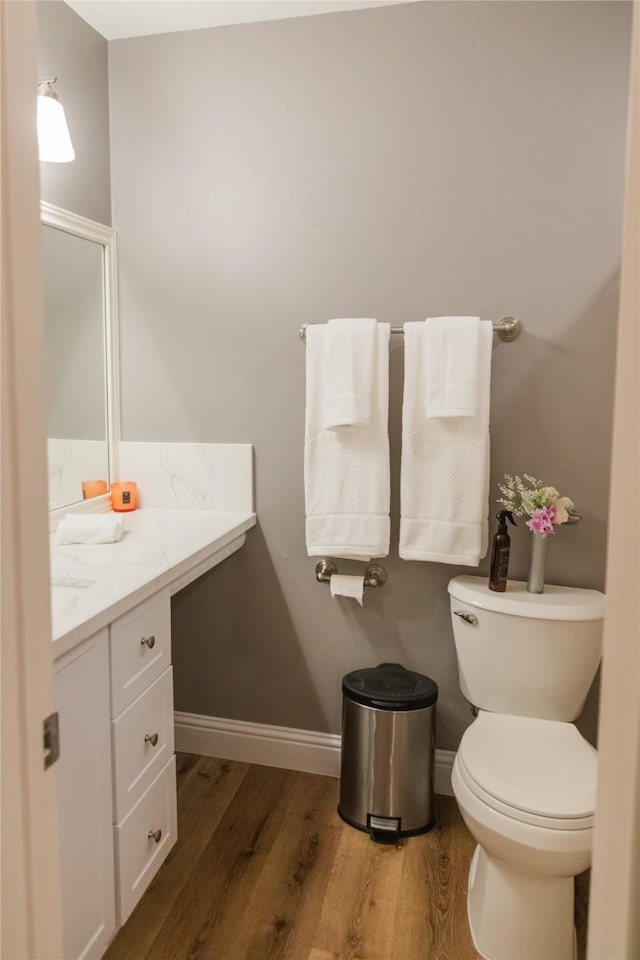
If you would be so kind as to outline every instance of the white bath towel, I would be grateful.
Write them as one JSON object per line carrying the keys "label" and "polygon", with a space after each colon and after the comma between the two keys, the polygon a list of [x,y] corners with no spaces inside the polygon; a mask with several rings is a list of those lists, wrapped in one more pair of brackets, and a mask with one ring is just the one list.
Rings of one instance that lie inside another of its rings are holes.
{"label": "white bath towel", "polygon": [[98,514],[71,514],[67,514],[57,527],[57,539],[62,544],[104,544],[119,541],[123,534],[123,522],[122,518],[112,513]]}
{"label": "white bath towel", "polygon": [[368,423],[371,415],[371,398],[374,381],[374,371],[377,336],[377,320],[369,318],[353,318],[349,319],[333,319],[328,321],[324,338],[324,372],[325,384],[323,410],[323,425],[325,429],[335,429],[345,427],[357,428]]}
{"label": "white bath towel", "polygon": [[424,341],[425,357],[425,390],[424,395],[426,416],[430,418],[447,418],[472,417],[476,415],[478,399],[478,381],[480,370],[480,319],[476,317],[438,317],[427,319]]}
{"label": "white bath towel", "polygon": [[389,325],[381,323],[375,327],[376,342],[372,378],[371,404],[369,422],[352,431],[325,430],[323,418],[326,383],[323,367],[326,324],[309,325],[306,330],[306,395],[304,473],[307,553],[311,556],[321,555],[367,559],[387,556],[389,548],[389,502],[390,498],[388,420],[388,361]]}
{"label": "white bath towel", "polygon": [[456,419],[426,417],[424,403],[426,322],[405,323],[405,382],[404,389],[401,476],[400,558],[476,566],[488,550],[489,422],[492,324],[482,320],[479,325],[477,406],[475,416]]}

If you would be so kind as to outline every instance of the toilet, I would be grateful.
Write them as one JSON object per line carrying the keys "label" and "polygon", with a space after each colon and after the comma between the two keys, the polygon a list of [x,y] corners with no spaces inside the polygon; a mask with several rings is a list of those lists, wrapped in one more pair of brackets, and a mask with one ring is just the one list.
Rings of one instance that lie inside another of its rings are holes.
{"label": "toilet", "polygon": [[576,947],[573,916],[575,875],[590,867],[597,773],[597,753],[572,723],[579,715],[600,662],[605,596],[594,590],[546,585],[543,594],[529,594],[524,583],[510,581],[504,593],[490,592],[486,578],[462,576],[452,579],[448,586],[461,691],[473,707],[477,717],[464,733],[452,769],[452,788],[465,823],[478,843],[470,867],[468,890],[468,916],[474,946],[486,960],[574,960]]}

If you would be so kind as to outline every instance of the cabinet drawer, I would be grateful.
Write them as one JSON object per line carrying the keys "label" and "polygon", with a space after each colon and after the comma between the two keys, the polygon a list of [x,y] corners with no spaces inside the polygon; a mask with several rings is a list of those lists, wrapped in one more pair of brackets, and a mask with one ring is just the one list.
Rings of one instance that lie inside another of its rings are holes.
{"label": "cabinet drawer", "polygon": [[176,773],[175,758],[173,756],[152,785],[122,823],[114,827],[116,859],[118,917],[119,924],[124,924],[177,839],[176,784]]}
{"label": "cabinet drawer", "polygon": [[152,597],[113,622],[110,627],[110,641],[112,680],[111,689],[112,715],[115,719],[140,695],[151,682],[161,675],[171,662],[170,625],[170,597],[167,590]]}
{"label": "cabinet drawer", "polygon": [[115,776],[114,783],[115,822],[120,823],[143,795],[169,760],[174,751],[174,726],[172,668],[169,668],[115,720],[111,722]]}

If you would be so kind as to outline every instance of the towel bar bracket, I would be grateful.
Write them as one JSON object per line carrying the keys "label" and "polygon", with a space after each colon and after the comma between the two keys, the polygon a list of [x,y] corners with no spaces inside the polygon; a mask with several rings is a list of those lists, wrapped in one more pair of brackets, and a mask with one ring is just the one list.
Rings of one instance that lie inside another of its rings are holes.
{"label": "towel bar bracket", "polygon": [[518,319],[514,317],[505,317],[493,325],[493,331],[497,334],[498,338],[504,342],[510,342],[518,338],[521,332],[521,325]]}
{"label": "towel bar bracket", "polygon": [[370,587],[379,587],[384,585],[389,577],[386,570],[381,564],[370,564],[367,568],[365,574],[365,586]]}
{"label": "towel bar bracket", "polygon": [[[381,565],[376,563],[372,563],[367,567],[364,577],[364,583],[365,587],[377,588],[384,585],[388,578],[387,570]],[[319,582],[328,583],[333,575],[338,573],[336,564],[333,560],[323,559],[316,564],[315,570],[316,580]]]}
{"label": "towel bar bracket", "polygon": [[[514,317],[505,317],[493,324],[493,330],[501,341],[506,342],[511,342],[519,337],[522,329],[522,325],[518,319]],[[299,330],[300,339],[306,343],[306,331],[308,324],[304,324]],[[403,334],[404,330],[402,326],[391,326],[391,334]]]}
{"label": "towel bar bracket", "polygon": [[329,582],[332,575],[337,573],[337,565],[331,560],[323,559],[317,563],[315,570],[316,578],[318,582]]}

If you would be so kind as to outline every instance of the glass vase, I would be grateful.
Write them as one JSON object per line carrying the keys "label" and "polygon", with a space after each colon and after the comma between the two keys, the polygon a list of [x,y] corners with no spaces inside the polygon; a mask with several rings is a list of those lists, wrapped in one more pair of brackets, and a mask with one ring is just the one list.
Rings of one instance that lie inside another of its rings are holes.
{"label": "glass vase", "polygon": [[545,566],[547,546],[547,538],[532,532],[532,539],[530,563],[527,585],[527,591],[534,594],[541,594],[544,590],[544,584]]}

